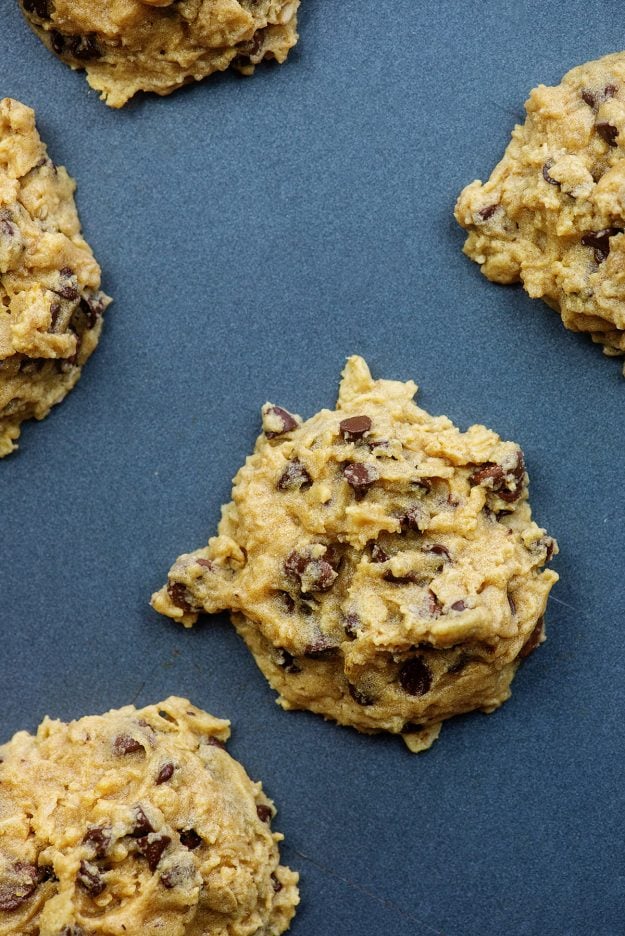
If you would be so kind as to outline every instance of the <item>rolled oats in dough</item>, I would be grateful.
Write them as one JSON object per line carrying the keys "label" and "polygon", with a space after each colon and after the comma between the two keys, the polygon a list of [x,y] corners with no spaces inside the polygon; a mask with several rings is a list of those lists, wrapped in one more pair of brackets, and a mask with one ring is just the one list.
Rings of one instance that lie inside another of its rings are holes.
{"label": "rolled oats in dough", "polygon": [[527,118],[524,124],[515,126],[509,146],[487,182],[473,181],[461,194],[454,212],[459,224],[469,232],[464,249],[490,280],[506,284],[520,281],[530,296],[541,298],[560,313],[566,328],[589,333],[610,357],[625,354],[625,110],[625,53],[617,53],[572,69],[555,88],[541,85],[532,91],[526,104]]}
{"label": "rolled oats in dough", "polygon": [[251,74],[263,59],[285,62],[290,49],[297,43],[297,11],[300,0],[20,0],[22,8],[32,27],[46,45],[74,69],[85,69],[89,83],[111,107],[121,107],[140,90],[166,95],[185,84],[233,66],[244,74]]}
{"label": "rolled oats in dough", "polygon": [[155,609],[190,627],[201,613],[231,609],[234,624],[286,709],[308,709],[365,732],[385,731],[402,734],[411,750],[425,749],[436,739],[443,719],[476,709],[491,712],[510,696],[510,683],[521,660],[544,639],[542,623],[547,597],[558,575],[543,568],[557,549],[555,541],[531,520],[523,455],[519,447],[478,424],[461,433],[446,417],[432,417],[414,404],[415,383],[373,379],[363,358],[351,357],[345,369],[336,411],[323,410],[307,422],[270,403],[263,406],[263,428],[254,452],[234,480],[232,502],[224,507],[217,537],[204,548],[180,557],[171,569],[167,585],[152,597]]}
{"label": "rolled oats in dough", "polygon": [[225,749],[230,725],[194,707],[186,700],[174,697],[139,710],[131,706],[66,724],[46,718],[34,736],[22,731],[0,749],[0,935],[5,936],[260,936],[276,936],[287,929],[298,901],[297,874],[279,864],[278,842],[283,838],[270,830],[275,807]]}
{"label": "rolled oats in dough", "polygon": [[75,184],[63,167],[55,166],[37,132],[33,110],[14,100],[6,98],[0,101],[0,458],[14,451],[22,422],[30,418],[42,419],[56,403],[60,402],[79,379],[82,367],[96,347],[102,326],[102,314],[111,300],[100,290],[100,269],[89,246],[82,237],[74,199]]}

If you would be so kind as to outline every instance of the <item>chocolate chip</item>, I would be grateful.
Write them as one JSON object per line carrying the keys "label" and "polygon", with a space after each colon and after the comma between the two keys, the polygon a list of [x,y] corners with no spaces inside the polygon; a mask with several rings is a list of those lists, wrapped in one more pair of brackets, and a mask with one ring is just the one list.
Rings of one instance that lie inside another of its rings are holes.
{"label": "chocolate chip", "polygon": [[593,248],[595,260],[598,264],[602,263],[608,256],[610,251],[610,238],[618,234],[622,233],[624,229],[613,227],[594,232],[589,232],[582,236],[581,241],[582,245]]}
{"label": "chocolate chip", "polygon": [[343,475],[345,479],[355,492],[357,498],[360,499],[366,494],[368,490],[379,478],[379,473],[376,466],[372,464],[362,463],[346,463],[343,468]]}
{"label": "chocolate chip", "polygon": [[460,653],[458,657],[447,669],[447,673],[452,674],[456,674],[462,671],[470,661],[470,657],[464,653]]}
{"label": "chocolate chip", "polygon": [[494,492],[500,498],[508,503],[516,501],[522,495],[525,465],[522,451],[518,448],[514,468],[506,469],[500,464],[489,462],[485,463],[474,470],[469,479],[470,485],[481,485]]}
{"label": "chocolate chip", "polygon": [[294,550],[289,555],[284,563],[284,568],[287,575],[298,580],[304,594],[311,592],[320,592],[325,591],[332,587],[337,576],[336,571],[326,559],[322,558],[315,559],[311,557]]}
{"label": "chocolate chip", "polygon": [[424,528],[426,523],[425,510],[418,504],[412,507],[398,518],[403,532],[410,530],[417,532],[422,532],[422,528]]}
{"label": "chocolate chip", "polygon": [[479,217],[484,221],[488,220],[494,215],[500,205],[494,204],[480,209],[478,212]]}
{"label": "chocolate chip", "polygon": [[287,462],[285,468],[277,483],[277,488],[281,491],[298,489],[299,490],[306,490],[310,488],[312,484],[312,479],[308,471],[299,459],[295,458]]}
{"label": "chocolate chip", "polygon": [[461,599],[456,601],[451,605],[451,609],[457,612],[461,612],[467,609],[467,605],[465,601]]}
{"label": "chocolate chip", "polygon": [[147,860],[149,870],[153,873],[156,869],[164,852],[171,841],[170,837],[166,835],[159,835],[157,836],[150,836],[142,837],[137,840],[137,847]]}
{"label": "chocolate chip", "polygon": [[317,658],[329,655],[335,651],[339,645],[336,641],[326,635],[319,632],[316,638],[310,643],[306,647],[304,652],[307,657]]}
{"label": "chocolate chip", "polygon": [[49,881],[56,882],[59,880],[54,871],[53,866],[47,865],[38,869],[38,883],[44,883]]}
{"label": "chocolate chip", "polygon": [[419,657],[415,657],[406,661],[401,667],[399,671],[399,681],[403,690],[410,695],[419,696],[426,694],[431,687],[432,681],[432,674],[428,666],[423,659]]}
{"label": "chocolate chip", "polygon": [[271,877],[272,884],[274,892],[278,893],[282,890],[283,886],[277,877],[275,873],[272,873],[270,877]]}
{"label": "chocolate chip", "polygon": [[516,615],[517,611],[516,604],[512,596],[508,590],[507,596],[510,609],[512,616]]}
{"label": "chocolate chip", "polygon": [[4,877],[0,879],[0,911],[12,911],[17,909],[29,899],[35,891],[39,883],[37,866],[29,863],[20,861],[13,864]]}
{"label": "chocolate chip", "polygon": [[390,570],[385,571],[382,577],[386,581],[390,583],[399,585],[410,584],[419,584],[423,578],[414,572],[409,572],[403,575],[396,575]]}
{"label": "chocolate chip", "polygon": [[442,611],[442,606],[433,590],[428,588],[427,601],[427,609],[432,616],[439,616]]}
{"label": "chocolate chip", "polygon": [[401,733],[414,733],[422,731],[424,726],[423,725],[407,721],[404,724],[401,730]]}
{"label": "chocolate chip", "polygon": [[268,806],[264,804],[258,804],[256,807],[256,811],[259,819],[263,822],[269,823],[273,817],[273,813],[272,809]]}
{"label": "chocolate chip", "polygon": [[174,773],[175,769],[173,763],[167,761],[160,769],[155,782],[158,786],[170,780]]}
{"label": "chocolate chip", "polygon": [[50,30],[50,39],[52,48],[55,53],[60,54],[63,52],[65,45],[65,38],[62,33],[57,30]]}
{"label": "chocolate chip", "polygon": [[618,129],[609,123],[604,121],[600,121],[595,124],[595,128],[600,137],[611,147],[616,147],[617,145],[616,138],[618,137],[619,133]]}
{"label": "chocolate chip", "polygon": [[289,593],[285,591],[278,591],[278,597],[280,602],[285,613],[292,614],[295,609],[296,605],[295,601]]}
{"label": "chocolate chip", "polygon": [[89,845],[93,848],[95,857],[102,858],[106,855],[111,842],[111,828],[108,826],[96,826],[88,828],[83,840],[83,844]]}
{"label": "chocolate chip", "polygon": [[23,0],[23,5],[26,12],[34,14],[42,19],[49,19],[51,12],[51,5],[50,0]]}
{"label": "chocolate chip", "polygon": [[530,655],[536,648],[540,644],[544,629],[544,619],[541,615],[532,631],[522,648],[518,656],[523,659]]}
{"label": "chocolate chip", "polygon": [[62,285],[52,291],[62,298],[68,301],[72,301],[76,300],[79,296],[79,291],[75,286],[69,285]]}
{"label": "chocolate chip", "polygon": [[339,424],[339,430],[345,441],[353,442],[363,438],[365,434],[371,430],[372,422],[368,416],[364,415],[345,418]]}
{"label": "chocolate chip", "polygon": [[196,830],[192,828],[190,829],[184,830],[179,833],[181,844],[189,850],[194,850],[200,846],[203,840],[196,831]]}
{"label": "chocolate chip", "polygon": [[97,323],[98,318],[101,316],[104,310],[104,306],[102,302],[93,297],[82,297],[78,306],[87,318],[87,328],[90,329],[94,328]]}
{"label": "chocolate chip", "polygon": [[210,560],[202,558],[198,558],[196,561],[198,565],[211,571],[215,571],[215,564]]}
{"label": "chocolate chip", "polygon": [[584,102],[589,106],[594,109],[597,107],[597,100],[595,94],[589,89],[586,88],[581,91],[581,96]]}
{"label": "chocolate chip", "polygon": [[559,186],[560,184],[557,180],[551,177],[549,170],[553,164],[553,161],[548,161],[543,165],[542,170],[542,174],[545,181],[550,184],[555,186]]}
{"label": "chocolate chip", "polygon": [[390,557],[380,546],[374,543],[371,550],[371,561],[375,563],[382,563],[388,561]]}
{"label": "chocolate chip", "polygon": [[297,428],[298,422],[293,415],[286,410],[278,406],[272,406],[263,412],[263,416],[268,415],[271,419],[272,424],[277,424],[278,428],[272,431],[265,430],[265,434],[268,439],[272,439],[293,430]]}
{"label": "chocolate chip", "polygon": [[164,887],[168,889],[172,889],[185,881],[189,875],[187,869],[179,866],[175,866],[160,876],[160,880]]}
{"label": "chocolate chip", "polygon": [[145,754],[145,750],[143,744],[136,739],[126,734],[124,734],[117,737],[113,743],[113,753],[118,756],[122,756],[132,754],[140,751]]}
{"label": "chocolate chip", "polygon": [[206,743],[207,745],[219,748],[225,751],[226,747],[224,742],[214,736],[208,736],[206,739]]}
{"label": "chocolate chip", "polygon": [[164,710],[159,710],[158,715],[165,720],[176,725],[177,723],[176,719]]}
{"label": "chocolate chip", "polygon": [[368,707],[375,704],[375,699],[364,692],[358,689],[350,683],[348,683],[348,691],[353,700],[358,704],[364,707]]}
{"label": "chocolate chip", "polygon": [[362,623],[358,615],[352,612],[352,613],[347,614],[344,620],[344,629],[346,634],[349,639],[355,639],[362,626]]}
{"label": "chocolate chip", "polygon": [[446,547],[441,544],[432,544],[424,547],[424,552],[430,553],[444,557],[447,561],[451,561],[450,553]]}
{"label": "chocolate chip", "polygon": [[102,53],[94,34],[83,36],[64,36],[64,49],[72,56],[82,61],[85,61],[101,57]]}
{"label": "chocolate chip", "polygon": [[294,658],[286,649],[277,647],[275,652],[276,664],[287,672],[293,674],[300,673],[301,671],[300,667],[294,662]]}
{"label": "chocolate chip", "polygon": [[93,898],[98,896],[105,890],[105,883],[101,875],[97,866],[83,859],[80,863],[80,869],[77,878],[77,883]]}
{"label": "chocolate chip", "polygon": [[133,808],[133,815],[135,824],[133,830],[128,834],[134,838],[138,838],[146,836],[150,833],[155,831],[150,821],[141,806],[138,805]]}
{"label": "chocolate chip", "polygon": [[186,613],[192,613],[193,609],[189,601],[190,596],[187,588],[184,584],[176,582],[169,582],[167,586],[167,592],[173,604],[175,605]]}

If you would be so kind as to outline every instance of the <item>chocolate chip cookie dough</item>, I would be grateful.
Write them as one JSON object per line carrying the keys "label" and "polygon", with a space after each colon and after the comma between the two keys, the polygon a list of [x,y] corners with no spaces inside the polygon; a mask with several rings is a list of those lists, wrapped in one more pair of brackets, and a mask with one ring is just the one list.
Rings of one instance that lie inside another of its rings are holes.
{"label": "chocolate chip cookie dough", "polygon": [[351,357],[345,368],[336,411],[323,410],[307,421],[269,403],[263,407],[263,430],[254,451],[234,480],[232,502],[223,508],[218,534],[205,548],[180,557],[171,569],[167,585],[152,597],[153,608],[190,627],[201,613],[231,609],[233,622],[286,709],[308,709],[364,732],[386,731],[401,734],[412,751],[428,748],[446,718],[476,709],[491,712],[510,696],[509,686],[519,664],[544,638],[543,617],[548,594],[558,575],[543,568],[557,549],[555,541],[531,520],[524,458],[520,448],[478,424],[461,433],[446,417],[432,417],[414,404],[415,383],[373,379],[363,358]]}
{"label": "chocolate chip cookie dough", "polygon": [[60,402],[79,379],[82,367],[96,347],[102,326],[102,314],[111,300],[100,290],[100,269],[81,233],[74,198],[75,184],[63,167],[55,166],[37,132],[33,110],[7,97],[0,102],[0,458],[15,449],[22,421],[31,418],[43,419],[55,403]]}
{"label": "chocolate chip cookie dough", "polygon": [[248,76],[262,60],[270,58],[282,64],[297,41],[297,11],[300,0],[20,0],[23,11],[34,30],[46,45],[74,69],[85,69],[89,83],[111,107],[119,108],[139,91],[151,91],[164,96],[185,84],[232,66]]}
{"label": "chocolate chip cookie dough", "polygon": [[279,864],[278,844],[282,836],[270,830],[275,807],[225,749],[230,725],[194,707],[187,700],[174,697],[137,711],[133,706],[66,724],[46,718],[34,736],[22,731],[0,750],[0,934],[16,936],[249,936],[260,933],[275,936],[287,930],[298,902],[297,874]]}
{"label": "chocolate chip cookie dough", "polygon": [[469,233],[464,249],[466,254],[479,264],[486,278],[505,284],[520,281],[530,296],[543,299],[560,314],[567,329],[588,333],[610,357],[625,354],[625,116],[625,53],[617,53],[571,70],[557,87],[540,86],[532,91],[526,105],[526,124],[516,126],[505,154],[486,184],[474,180],[462,193],[455,208],[456,219]]}

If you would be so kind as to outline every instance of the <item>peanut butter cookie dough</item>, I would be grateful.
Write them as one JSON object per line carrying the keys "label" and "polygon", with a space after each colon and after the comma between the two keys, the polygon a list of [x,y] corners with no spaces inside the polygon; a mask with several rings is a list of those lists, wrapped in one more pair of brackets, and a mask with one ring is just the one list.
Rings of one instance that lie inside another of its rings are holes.
{"label": "peanut butter cookie dough", "polygon": [[152,597],[153,608],[190,627],[201,613],[231,609],[233,622],[286,709],[308,709],[364,732],[386,731],[401,734],[414,752],[430,746],[446,718],[476,709],[491,712],[510,696],[510,683],[521,660],[543,640],[543,613],[556,573],[542,569],[557,549],[556,542],[531,520],[523,455],[519,447],[478,424],[461,433],[446,417],[432,417],[414,404],[415,383],[373,379],[363,358],[351,357],[345,368],[336,411],[323,410],[307,422],[270,403],[263,407],[263,429],[254,453],[234,479],[232,502],[223,508],[218,534],[205,548],[179,558],[169,573],[168,584]]}
{"label": "peanut butter cookie dough", "polygon": [[7,97],[0,102],[0,458],[14,450],[22,421],[31,418],[43,419],[55,403],[60,402],[79,379],[82,367],[97,345],[102,325],[102,313],[111,301],[100,289],[100,269],[81,233],[74,198],[75,184],[63,167],[55,166],[37,132],[33,110]]}
{"label": "peanut butter cookie dough", "polygon": [[486,278],[505,284],[521,281],[529,296],[543,299],[560,314],[567,329],[589,333],[609,357],[625,354],[625,200],[625,53],[617,53],[571,70],[557,87],[540,86],[532,91],[526,105],[526,124],[516,126],[505,154],[486,184],[474,180],[462,193],[455,208],[456,219],[469,233],[464,249],[466,254],[480,265]]}
{"label": "peanut butter cookie dough", "polygon": [[248,76],[263,59],[273,59],[282,64],[297,41],[297,11],[300,0],[20,0],[23,11],[34,30],[46,45],[73,68],[86,70],[88,82],[111,107],[121,107],[140,90],[166,95],[185,84],[232,66]]}
{"label": "peanut butter cookie dough", "polygon": [[283,837],[270,829],[275,807],[225,749],[230,724],[210,716],[183,699],[172,697],[160,704],[137,710],[131,706],[66,724],[46,718],[34,736],[22,731],[0,749],[0,929],[2,936],[246,936],[277,936],[287,929],[298,902],[297,874],[279,864],[278,843]]}

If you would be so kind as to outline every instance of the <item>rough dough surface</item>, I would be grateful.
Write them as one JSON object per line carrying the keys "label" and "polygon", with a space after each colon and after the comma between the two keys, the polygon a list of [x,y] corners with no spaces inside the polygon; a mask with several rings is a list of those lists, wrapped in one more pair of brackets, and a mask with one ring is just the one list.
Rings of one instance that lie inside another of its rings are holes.
{"label": "rough dough surface", "polygon": [[52,406],[61,401],[78,380],[83,365],[96,347],[102,326],[102,314],[111,300],[100,291],[100,269],[81,233],[74,198],[75,184],[63,167],[55,166],[37,132],[33,110],[9,98],[0,101],[0,458],[12,452],[24,419],[45,417]]}
{"label": "rough dough surface", "polygon": [[168,584],[152,597],[155,609],[189,626],[201,611],[233,610],[233,621],[285,708],[306,708],[368,733],[383,730],[402,734],[412,751],[430,746],[445,718],[475,709],[490,712],[508,698],[510,682],[521,659],[543,640],[542,616],[556,573],[542,569],[557,548],[554,540],[532,522],[522,450],[479,424],[462,433],[445,417],[432,417],[414,404],[415,384],[373,379],[362,357],[351,357],[345,369],[336,412],[324,410],[305,422],[271,403],[263,407],[263,430],[254,453],[235,477],[232,502],[224,507],[218,533],[205,548],[179,558],[169,573]]}
{"label": "rough dough surface", "polygon": [[174,697],[139,710],[131,706],[66,724],[46,718],[34,736],[22,731],[0,749],[0,935],[5,936],[260,936],[276,936],[287,929],[298,901],[297,874],[280,865],[277,844],[283,837],[270,829],[275,807],[224,748],[230,725],[192,706],[187,700]]}
{"label": "rough dough surface", "polygon": [[182,85],[233,66],[245,74],[251,74],[262,59],[273,59],[282,64],[297,41],[297,11],[300,0],[20,0],[25,15],[43,42],[73,68],[86,70],[88,82],[111,107],[121,107],[140,90],[167,95]]}
{"label": "rough dough surface", "polygon": [[617,53],[571,70],[557,87],[540,86],[532,91],[526,105],[526,124],[516,126],[505,155],[485,184],[475,180],[462,192],[455,209],[456,220],[470,233],[463,250],[481,266],[485,277],[502,284],[520,281],[530,296],[541,298],[560,313],[565,326],[573,331],[588,332],[610,357],[625,354],[625,199],[625,53]]}

